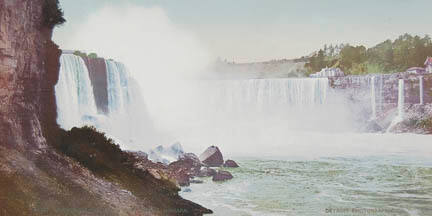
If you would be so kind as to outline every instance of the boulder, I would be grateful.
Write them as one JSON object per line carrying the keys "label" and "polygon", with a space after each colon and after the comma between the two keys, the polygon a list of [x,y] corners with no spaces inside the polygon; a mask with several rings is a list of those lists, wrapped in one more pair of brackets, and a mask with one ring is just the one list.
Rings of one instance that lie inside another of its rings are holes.
{"label": "boulder", "polygon": [[225,161],[225,162],[223,166],[226,167],[233,168],[237,168],[240,166],[233,160],[229,160]]}
{"label": "boulder", "polygon": [[190,180],[190,183],[193,184],[200,184],[204,183],[204,181],[195,179]]}
{"label": "boulder", "polygon": [[233,177],[231,173],[227,171],[217,171],[217,173],[213,176],[212,180],[215,181],[224,181],[232,179]]}
{"label": "boulder", "polygon": [[191,177],[196,176],[200,171],[202,165],[198,158],[195,154],[191,153],[187,153],[182,155],[178,161],[173,162],[168,165],[168,169],[171,174],[177,181],[180,186],[189,186]]}
{"label": "boulder", "polygon": [[216,174],[216,170],[206,167],[202,167],[198,174],[196,175],[199,177],[210,177],[215,175]]}
{"label": "boulder", "polygon": [[201,162],[210,167],[218,167],[222,166],[224,161],[223,158],[222,154],[219,149],[219,148],[215,146],[210,146],[212,147],[207,148],[200,156],[199,158]]}

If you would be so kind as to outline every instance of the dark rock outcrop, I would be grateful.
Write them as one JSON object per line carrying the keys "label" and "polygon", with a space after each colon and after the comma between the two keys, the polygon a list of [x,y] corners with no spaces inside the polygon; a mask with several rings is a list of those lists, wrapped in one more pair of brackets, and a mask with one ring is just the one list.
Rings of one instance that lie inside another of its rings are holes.
{"label": "dark rock outcrop", "polygon": [[218,147],[215,146],[211,146],[205,150],[200,156],[199,158],[201,162],[210,167],[218,167],[222,166],[224,162],[222,153],[220,151]]}
{"label": "dark rock outcrop", "polygon": [[199,173],[201,168],[201,164],[199,160],[197,160],[197,156],[192,153],[187,153],[182,156],[179,160],[172,163],[168,165],[168,170],[171,175],[174,179],[176,179],[180,186],[186,186],[190,185],[190,179],[195,176]]}
{"label": "dark rock outcrop", "polygon": [[233,178],[232,174],[230,172],[226,171],[219,170],[213,177],[212,180],[215,181],[224,181],[229,180]]}
{"label": "dark rock outcrop", "polygon": [[240,166],[233,160],[229,160],[225,161],[225,162],[223,166],[226,167],[233,168],[237,168]]}
{"label": "dark rock outcrop", "polygon": [[83,57],[83,59],[87,67],[89,72],[89,76],[92,84],[94,96],[95,96],[95,101],[97,106],[98,112],[106,114],[108,111],[108,106],[107,75],[107,71],[106,66],[105,59],[101,58],[97,58]]}
{"label": "dark rock outcrop", "polygon": [[199,177],[211,177],[215,175],[216,174],[216,170],[213,169],[208,167],[202,167],[200,171],[197,175]]}

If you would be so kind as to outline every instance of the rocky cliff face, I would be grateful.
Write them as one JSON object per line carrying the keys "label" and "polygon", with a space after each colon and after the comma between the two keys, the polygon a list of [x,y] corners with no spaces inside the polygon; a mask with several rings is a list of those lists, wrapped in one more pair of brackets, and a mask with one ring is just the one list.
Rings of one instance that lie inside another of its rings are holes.
{"label": "rocky cliff face", "polygon": [[[149,176],[131,176],[138,184],[127,185],[120,181],[112,181],[102,178],[72,157],[68,157],[52,147],[62,141],[59,137],[62,131],[56,123],[56,107],[54,87],[58,79],[60,49],[51,41],[52,29],[58,19],[57,0],[0,0],[0,191],[0,215],[143,215],[201,215],[210,211],[179,196],[177,188],[168,187],[166,182]],[[144,193],[136,194],[126,189],[135,187]],[[106,175],[119,177],[112,173]]]}
{"label": "rocky cliff face", "polygon": [[94,58],[84,57],[84,62],[85,62],[88,69],[90,78],[93,86],[93,91],[95,98],[97,107],[99,112],[104,114],[108,113],[108,103],[107,80],[107,73],[105,59],[101,58]]}
{"label": "rocky cliff face", "polygon": [[432,104],[432,74],[413,74],[405,72],[400,73],[377,75],[354,76],[334,77],[329,78],[330,86],[338,92],[344,92],[348,99],[361,108],[360,121],[368,122],[372,118],[372,108],[374,105],[376,112],[375,121],[382,130],[386,130],[390,125],[398,112],[397,110],[399,97],[399,79],[404,80],[404,109],[406,114],[404,117],[404,123],[400,125],[397,130],[389,130],[395,132],[431,133],[432,129],[431,121],[432,117],[430,110],[430,104]]}
{"label": "rocky cliff face", "polygon": [[0,139],[1,145],[20,149],[33,147],[38,149],[42,149],[46,147],[46,141],[43,135],[43,128],[41,123],[51,121],[55,118],[52,105],[56,103],[53,100],[53,87],[57,80],[58,62],[48,60],[59,55],[60,51],[51,41],[52,30],[43,25],[43,0],[0,0],[0,7],[0,117]]}

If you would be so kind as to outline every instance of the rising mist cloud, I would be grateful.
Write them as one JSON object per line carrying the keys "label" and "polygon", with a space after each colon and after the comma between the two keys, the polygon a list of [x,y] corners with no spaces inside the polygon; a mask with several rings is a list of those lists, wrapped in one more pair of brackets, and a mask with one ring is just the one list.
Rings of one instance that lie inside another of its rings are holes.
{"label": "rising mist cloud", "polygon": [[147,8],[130,5],[126,6],[118,6],[107,6],[89,16],[87,20],[80,25],[76,27],[75,32],[66,43],[66,47],[71,47],[89,52],[94,52],[106,58],[111,58],[126,64],[135,78],[142,82],[151,79],[173,79],[194,77],[206,66],[209,61],[209,54],[203,47],[198,39],[190,32],[185,31],[173,24],[164,11],[164,10],[158,7]]}

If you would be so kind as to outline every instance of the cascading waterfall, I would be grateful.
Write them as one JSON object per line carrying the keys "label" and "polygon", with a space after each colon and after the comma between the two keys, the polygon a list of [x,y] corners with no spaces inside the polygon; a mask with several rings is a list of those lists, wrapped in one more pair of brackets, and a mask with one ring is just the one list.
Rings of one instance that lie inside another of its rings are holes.
{"label": "cascading waterfall", "polygon": [[398,113],[396,117],[393,120],[389,127],[388,126],[387,132],[391,132],[391,131],[395,125],[403,121],[404,115],[405,98],[404,81],[403,79],[399,79],[398,84],[398,105],[397,110],[398,108]]}
{"label": "cascading waterfall", "polygon": [[125,113],[127,107],[130,102],[128,81],[130,76],[127,71],[125,66],[121,63],[113,61],[108,60],[106,63],[108,84],[107,89],[108,87],[108,109],[110,114],[117,113]]}
{"label": "cascading waterfall", "polygon": [[108,108],[108,114],[98,114],[89,73],[85,63],[81,57],[70,54],[63,54],[60,59],[61,65],[58,84],[55,87],[58,117],[57,121],[62,128],[68,130],[74,127],[80,127],[86,125],[91,125],[104,132],[110,137],[117,141],[123,148],[133,150],[142,150],[146,148],[151,148],[150,143],[154,144],[154,130],[151,122],[147,115],[147,111],[139,85],[130,75],[126,68],[123,64],[113,61],[106,61],[107,74]]}
{"label": "cascading waterfall", "polygon": [[371,78],[371,104],[372,114],[371,119],[374,120],[377,118],[376,105],[376,97],[375,80],[375,76],[374,76],[372,77]]}
{"label": "cascading waterfall", "polygon": [[62,128],[68,130],[75,126],[82,126],[90,122],[91,118],[97,114],[97,110],[92,87],[87,68],[82,58],[71,54],[63,54],[60,59],[61,64],[58,83],[55,87],[57,106],[58,117],[57,121]]}
{"label": "cascading waterfall", "polygon": [[106,60],[108,97],[108,117],[105,124],[100,127],[104,130],[107,131],[115,137],[122,144],[129,147],[134,146],[135,149],[138,143],[148,142],[152,132],[154,132],[151,126],[151,121],[147,115],[147,111],[139,85],[132,77],[124,64],[110,60]]}
{"label": "cascading waterfall", "polygon": [[327,78],[306,78],[302,79],[261,79],[239,80],[230,80],[210,81],[203,84],[209,86],[210,92],[208,94],[212,100],[211,105],[225,106],[225,110],[232,111],[237,110],[241,112],[245,110],[268,111],[273,107],[281,107],[290,108],[311,107],[325,103],[329,86]]}

